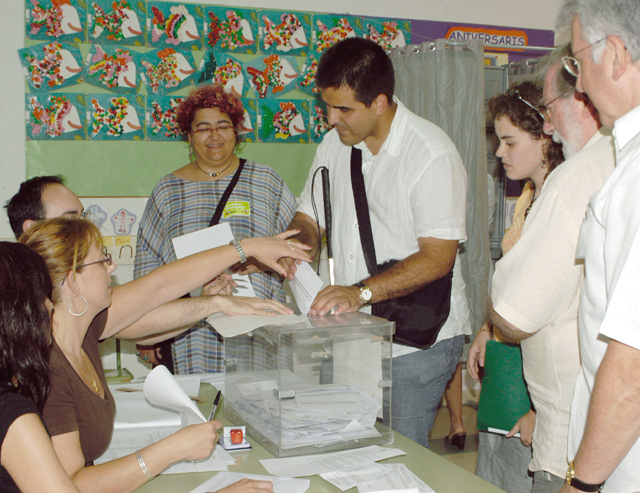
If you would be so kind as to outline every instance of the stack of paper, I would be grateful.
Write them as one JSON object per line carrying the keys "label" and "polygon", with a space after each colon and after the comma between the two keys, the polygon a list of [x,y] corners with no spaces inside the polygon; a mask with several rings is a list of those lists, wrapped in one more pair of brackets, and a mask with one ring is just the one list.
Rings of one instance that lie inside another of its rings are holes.
{"label": "stack of paper", "polygon": [[263,380],[257,381],[235,382],[237,392],[232,393],[234,397],[227,393],[227,402],[245,421],[261,431],[268,439],[286,449],[312,445],[323,445],[360,438],[380,436],[379,432],[375,429],[376,417],[381,404],[367,392],[354,386],[333,384],[327,385],[310,385],[290,372],[282,373],[281,378],[287,381],[286,390],[281,392],[275,380],[267,378],[271,372],[262,372]]}

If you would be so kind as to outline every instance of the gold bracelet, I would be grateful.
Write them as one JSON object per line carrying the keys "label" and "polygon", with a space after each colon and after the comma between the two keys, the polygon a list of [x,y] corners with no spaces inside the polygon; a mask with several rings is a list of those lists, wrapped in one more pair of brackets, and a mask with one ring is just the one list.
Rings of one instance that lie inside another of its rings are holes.
{"label": "gold bracelet", "polygon": [[135,453],[138,463],[141,469],[146,476],[148,480],[150,480],[154,479],[154,477],[150,472],[147,466],[140,453],[140,450],[139,450],[135,452]]}

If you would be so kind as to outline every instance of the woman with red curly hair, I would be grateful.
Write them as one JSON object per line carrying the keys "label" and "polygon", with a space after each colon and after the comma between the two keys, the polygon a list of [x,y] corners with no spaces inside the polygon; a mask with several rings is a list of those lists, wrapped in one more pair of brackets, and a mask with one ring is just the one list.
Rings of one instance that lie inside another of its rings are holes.
{"label": "woman with red curly hair", "polygon": [[[235,239],[259,236],[270,236],[285,231],[295,212],[295,198],[283,181],[272,168],[239,158],[235,153],[242,132],[246,131],[243,125],[245,112],[241,100],[218,85],[204,85],[196,89],[182,102],[177,111],[177,121],[184,138],[189,144],[189,163],[161,179],[151,194],[139,227],[134,273],[136,278],[176,259],[172,243],[173,238],[209,227],[216,210],[219,215],[219,222],[229,222]],[[223,339],[204,321],[200,321],[168,346],[138,349],[143,359],[153,364],[173,365],[174,373],[210,373],[223,371]],[[250,280],[257,297],[286,301],[281,276],[267,270],[253,258],[241,266],[237,264],[231,271],[250,275]],[[220,203],[226,190],[230,192],[225,202]]]}

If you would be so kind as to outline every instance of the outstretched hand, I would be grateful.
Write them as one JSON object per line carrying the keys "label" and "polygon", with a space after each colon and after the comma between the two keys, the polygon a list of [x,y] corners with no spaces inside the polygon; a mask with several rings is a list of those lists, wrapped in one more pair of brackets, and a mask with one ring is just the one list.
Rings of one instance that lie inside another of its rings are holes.
{"label": "outstretched hand", "polygon": [[299,233],[299,230],[289,230],[272,237],[254,238],[247,238],[242,240],[242,245],[246,252],[247,257],[252,256],[262,263],[282,276],[286,276],[288,271],[277,261],[285,257],[289,257],[295,260],[310,262],[314,259],[307,253],[312,247],[301,243],[295,240],[289,240],[290,237]]}
{"label": "outstretched hand", "polygon": [[275,316],[278,314],[287,315],[293,313],[292,309],[273,299],[263,299],[251,297],[229,296],[220,296],[219,300],[220,304],[220,311],[225,314],[230,316],[239,315],[248,315]]}
{"label": "outstretched hand", "polygon": [[352,286],[343,286],[333,285],[325,288],[317,295],[310,308],[309,314],[314,315],[323,316],[329,313],[335,308],[334,314],[339,315],[344,313],[357,311],[363,304],[359,296],[359,288]]}

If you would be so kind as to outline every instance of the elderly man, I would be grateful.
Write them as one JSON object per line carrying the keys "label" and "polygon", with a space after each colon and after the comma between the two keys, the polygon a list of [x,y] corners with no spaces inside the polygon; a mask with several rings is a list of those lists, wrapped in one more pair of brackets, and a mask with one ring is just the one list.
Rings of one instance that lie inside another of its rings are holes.
{"label": "elderly man", "polygon": [[[540,114],[545,120],[544,131],[564,144],[567,160],[548,176],[540,195],[532,207],[518,243],[497,263],[493,282],[491,319],[507,339],[521,342],[524,375],[536,413],[536,420],[532,439],[533,457],[529,469],[534,472],[532,492],[557,491],[563,486],[571,399],[579,367],[579,355],[577,335],[578,304],[584,275],[582,265],[574,262],[581,221],[584,217],[589,197],[600,188],[613,169],[614,154],[611,139],[598,130],[600,125],[587,98],[576,92],[564,76],[559,51],[550,56],[544,79],[544,104]],[[476,356],[471,348],[470,359]]]}
{"label": "elderly man", "polygon": [[[321,211],[322,191],[318,186],[312,195],[313,175],[320,166],[327,166],[331,182],[331,202],[334,216],[333,247],[336,264],[336,285],[327,287],[319,293],[311,308],[314,313],[323,316],[335,308],[336,313],[359,310],[365,305],[406,295],[448,275],[453,267],[450,312],[434,344],[426,349],[397,344],[393,348],[393,383],[392,404],[394,429],[428,447],[428,436],[447,383],[459,361],[465,334],[470,333],[469,317],[457,253],[459,241],[466,239],[465,219],[466,174],[459,154],[450,139],[440,128],[410,112],[394,95],[394,74],[391,60],[377,44],[361,37],[340,41],[322,55],[316,75],[316,83],[327,106],[329,122],[334,127],[319,146],[296,214],[290,226],[301,230],[300,240],[314,246],[314,255],[319,249],[318,231],[324,233],[324,218],[316,219],[313,210],[314,197]],[[383,272],[372,276],[368,271],[359,234],[360,222],[356,214],[350,171],[352,148],[361,151],[361,168],[370,214],[371,230],[378,264],[394,258],[401,261]],[[291,277],[295,271],[295,264],[288,262]],[[397,327],[396,337],[403,328]]]}
{"label": "elderly man", "polygon": [[580,305],[579,330],[581,366],[571,411],[567,480],[563,491],[597,491],[605,481],[602,491],[619,492],[640,491],[640,304],[638,300],[640,272],[640,203],[637,198],[640,179],[640,4],[637,0],[565,0],[560,9],[557,22],[558,30],[571,29],[572,55],[564,59],[565,68],[577,76],[577,89],[586,92],[598,111],[603,125],[614,127],[616,169],[601,189],[590,201],[578,251],[584,258],[586,277]]}

